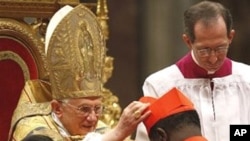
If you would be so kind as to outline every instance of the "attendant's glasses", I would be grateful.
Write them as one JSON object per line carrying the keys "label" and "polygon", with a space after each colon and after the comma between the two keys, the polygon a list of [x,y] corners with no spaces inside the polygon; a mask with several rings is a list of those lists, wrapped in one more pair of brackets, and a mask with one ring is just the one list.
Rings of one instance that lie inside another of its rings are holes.
{"label": "attendant's glasses", "polygon": [[220,47],[214,48],[215,49],[210,48],[196,49],[197,53],[200,57],[206,57],[210,56],[212,51],[215,51],[213,52],[217,55],[225,55],[226,54],[228,50],[228,46],[222,46],[224,47]]}
{"label": "attendant's glasses", "polygon": [[78,107],[70,104],[64,101],[60,101],[60,102],[70,106],[71,107],[77,110],[79,114],[85,117],[89,116],[92,112],[93,111],[94,111],[96,116],[101,116],[103,112],[104,106],[102,105],[97,105],[93,107],[94,106],[87,105],[83,105]]}

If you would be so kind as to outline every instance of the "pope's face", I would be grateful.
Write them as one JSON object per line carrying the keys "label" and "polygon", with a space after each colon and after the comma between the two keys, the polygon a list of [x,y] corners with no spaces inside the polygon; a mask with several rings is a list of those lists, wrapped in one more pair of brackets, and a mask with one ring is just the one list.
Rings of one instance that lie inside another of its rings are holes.
{"label": "pope's face", "polygon": [[101,114],[98,114],[98,111],[102,110],[102,99],[99,97],[91,97],[91,98],[71,99],[66,101],[60,102],[59,103],[59,104],[61,108],[61,113],[57,115],[64,126],[71,135],[84,135],[88,133],[89,132],[94,131],[97,125],[98,120]]}
{"label": "pope's face", "polygon": [[233,29],[228,35],[225,23],[222,17],[218,18],[218,19],[207,25],[200,21],[198,21],[195,25],[194,30],[195,38],[194,42],[189,44],[192,50],[193,50],[194,56],[197,62],[201,67],[210,72],[214,72],[218,70],[222,65],[227,55],[228,49],[231,42],[234,34],[234,33]]}

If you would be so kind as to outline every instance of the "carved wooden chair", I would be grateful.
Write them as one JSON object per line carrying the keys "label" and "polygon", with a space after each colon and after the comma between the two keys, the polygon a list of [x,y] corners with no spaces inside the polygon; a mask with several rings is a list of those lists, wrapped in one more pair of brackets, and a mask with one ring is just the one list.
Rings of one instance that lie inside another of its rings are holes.
{"label": "carved wooden chair", "polygon": [[[44,39],[46,28],[49,20],[60,7],[67,5],[75,6],[82,2],[78,0],[22,0],[1,0],[0,3],[0,77],[0,119],[0,140],[7,140],[13,113],[19,101],[21,93],[26,83],[33,83],[41,88],[45,85],[47,89],[48,77],[46,58],[45,59]],[[118,98],[108,89],[104,88],[105,103],[107,106],[106,112],[102,118],[102,120],[111,126],[111,127],[115,125],[119,118],[121,110],[118,102]],[[88,0],[89,2],[83,3],[92,10],[96,15],[103,29],[106,39],[108,39],[107,8],[106,0]],[[38,90],[33,90],[37,92],[33,99],[27,99],[31,102],[37,102],[36,99],[39,99],[43,101],[49,101],[50,97],[42,89]],[[111,76],[113,67],[113,58],[109,56],[107,58],[107,68],[105,71],[107,77],[105,81]]]}

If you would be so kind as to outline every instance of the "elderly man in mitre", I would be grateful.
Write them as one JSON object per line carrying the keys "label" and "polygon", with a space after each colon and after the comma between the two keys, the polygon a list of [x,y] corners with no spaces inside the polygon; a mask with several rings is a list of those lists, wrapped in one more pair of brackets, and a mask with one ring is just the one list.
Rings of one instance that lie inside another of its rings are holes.
{"label": "elderly man in mitre", "polygon": [[[102,88],[102,76],[106,52],[104,36],[95,15],[87,8],[81,4],[74,8],[67,6],[60,9],[52,18],[48,26],[45,41],[45,50],[47,57],[50,83],[39,80],[32,80],[27,82],[21,96],[13,117],[9,139],[13,141],[20,141],[26,137],[37,134],[49,136],[55,141],[64,141],[62,140],[77,141],[82,140],[86,141],[90,140],[101,141],[121,141],[126,139],[136,128],[137,124],[146,118],[151,112],[143,112],[149,105],[134,101],[126,107],[123,112],[117,125],[111,129],[101,121],[99,119],[104,109],[103,105]],[[137,114],[134,116],[135,110]]]}

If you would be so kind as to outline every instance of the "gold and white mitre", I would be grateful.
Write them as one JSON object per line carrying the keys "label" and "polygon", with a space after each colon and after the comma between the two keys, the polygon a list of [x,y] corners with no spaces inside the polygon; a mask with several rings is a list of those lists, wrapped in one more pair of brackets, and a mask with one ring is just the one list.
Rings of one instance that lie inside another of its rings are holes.
{"label": "gold and white mitre", "polygon": [[74,8],[66,6],[59,10],[52,18],[48,26],[46,35],[45,40],[45,51],[47,55],[49,70],[50,80],[51,84],[52,96],[54,99],[77,98],[84,97],[97,96],[101,96],[102,80],[102,76],[106,51],[106,46],[104,36],[100,25],[95,15],[88,8],[81,4]]}

